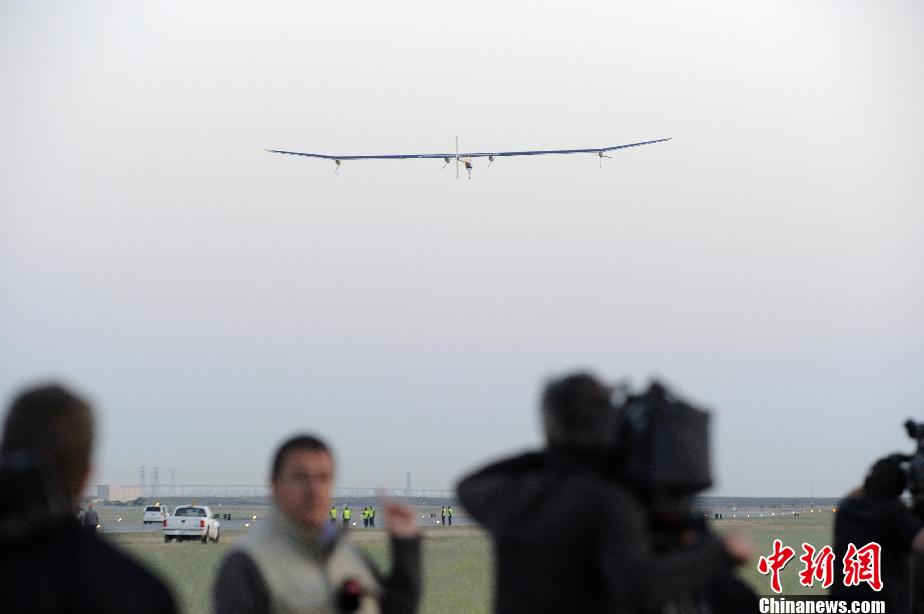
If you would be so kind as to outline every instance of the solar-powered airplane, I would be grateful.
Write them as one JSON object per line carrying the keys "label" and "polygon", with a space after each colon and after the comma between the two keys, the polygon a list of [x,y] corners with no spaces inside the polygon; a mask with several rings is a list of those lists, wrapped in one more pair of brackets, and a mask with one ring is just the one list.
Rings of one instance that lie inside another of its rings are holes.
{"label": "solar-powered airplane", "polygon": [[666,138],[648,141],[605,147],[572,149],[516,151],[490,152],[473,152],[459,153],[458,148],[458,137],[456,137],[456,153],[395,154],[367,155],[335,155],[287,151],[267,149],[268,152],[282,154],[301,156],[331,160],[335,163],[335,173],[339,173],[341,162],[347,160],[385,160],[408,159],[442,159],[444,163],[444,169],[454,158],[456,162],[456,178],[459,178],[459,162],[463,164],[471,180],[472,158],[488,158],[490,166],[496,158],[503,157],[585,153],[596,154],[602,168],[602,159],[613,157],[606,154],[607,152],[669,141],[672,138]]}

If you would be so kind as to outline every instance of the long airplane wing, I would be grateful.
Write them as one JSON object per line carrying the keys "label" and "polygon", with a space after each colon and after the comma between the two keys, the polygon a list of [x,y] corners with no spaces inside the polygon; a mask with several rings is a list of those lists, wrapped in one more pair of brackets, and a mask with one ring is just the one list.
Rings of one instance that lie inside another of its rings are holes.
{"label": "long airplane wing", "polygon": [[275,150],[267,149],[266,151],[273,153],[302,156],[332,160],[358,160],[381,159],[400,159],[431,158],[435,159],[442,158],[453,158],[457,155],[455,153],[439,154],[391,154],[369,155],[333,155]]}
{"label": "long airplane wing", "polygon": [[600,154],[606,152],[657,143],[663,142],[671,140],[671,138],[665,138],[656,140],[620,145],[597,148],[571,149],[519,151],[496,152],[459,153],[459,157],[501,157],[564,154],[585,153]]}
{"label": "long airplane wing", "polygon": [[612,146],[593,148],[519,151],[485,152],[433,153],[411,154],[344,155],[336,155],[288,151],[267,149],[268,152],[281,154],[301,156],[339,161],[350,160],[418,159],[451,159],[455,158],[504,157],[541,155],[562,154],[589,153],[601,155],[605,152],[663,142],[671,140],[671,138],[655,140]]}

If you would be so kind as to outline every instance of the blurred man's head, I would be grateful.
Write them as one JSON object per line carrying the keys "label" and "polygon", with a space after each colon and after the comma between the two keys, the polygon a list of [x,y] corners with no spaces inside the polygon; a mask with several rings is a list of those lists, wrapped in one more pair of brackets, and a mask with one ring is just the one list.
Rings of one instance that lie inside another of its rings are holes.
{"label": "blurred man's head", "polygon": [[579,449],[591,451],[611,449],[615,444],[618,426],[618,414],[611,401],[611,390],[589,373],[577,373],[551,381],[547,384],[542,397],[541,406],[548,447]]}
{"label": "blurred man's head", "polygon": [[312,531],[318,530],[325,526],[328,519],[328,511],[331,505],[334,476],[334,462],[332,453],[326,443],[313,435],[299,435],[289,439],[280,446],[274,457],[272,471],[272,488],[275,502],[280,511],[299,526]]}
{"label": "blurred man's head", "polygon": [[864,492],[870,499],[884,501],[899,497],[905,488],[906,477],[899,460],[893,457],[878,459],[869,470],[864,481]]}
{"label": "blurred man's head", "polygon": [[73,502],[78,500],[89,473],[94,431],[92,410],[88,402],[58,384],[48,384],[29,389],[21,393],[13,401],[4,420],[3,438],[0,450],[5,456],[22,451],[32,455],[43,465],[51,478],[55,480],[63,495]]}

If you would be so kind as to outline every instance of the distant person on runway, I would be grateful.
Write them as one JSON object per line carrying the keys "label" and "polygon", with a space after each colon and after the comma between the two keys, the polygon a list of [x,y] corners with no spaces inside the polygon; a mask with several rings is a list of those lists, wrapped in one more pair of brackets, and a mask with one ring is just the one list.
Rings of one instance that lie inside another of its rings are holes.
{"label": "distant person on runway", "polygon": [[88,509],[84,512],[82,520],[83,520],[83,525],[94,530],[96,530],[99,525],[99,517],[97,512],[94,508],[92,503],[88,504]]}

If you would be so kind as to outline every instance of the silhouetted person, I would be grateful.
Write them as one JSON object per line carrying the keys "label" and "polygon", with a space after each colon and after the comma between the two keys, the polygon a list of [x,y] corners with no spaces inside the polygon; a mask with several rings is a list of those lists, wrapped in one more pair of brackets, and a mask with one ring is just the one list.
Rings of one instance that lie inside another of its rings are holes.
{"label": "silhouetted person", "polygon": [[[619,429],[619,416],[610,399],[610,390],[590,375],[578,374],[548,383],[540,403],[548,446],[543,451],[524,454],[494,463],[463,479],[458,486],[458,497],[470,515],[487,529],[493,540],[495,556],[494,611],[503,614],[547,612],[583,614],[593,612],[657,612],[666,599],[704,590],[724,575],[730,575],[729,556],[720,542],[706,532],[688,533],[685,546],[657,554],[650,534],[648,513],[635,496],[617,483],[610,473]],[[737,542],[729,544],[737,557],[746,556],[744,545]]]}
{"label": "silhouetted person", "polygon": [[132,559],[96,535],[96,531],[80,524],[73,514],[73,507],[79,499],[89,473],[94,430],[93,412],[87,402],[59,385],[47,385],[25,391],[14,400],[6,415],[0,447],[0,609],[4,614],[73,612],[78,613],[97,613],[170,614],[176,611],[172,598],[164,585]]}
{"label": "silhouetted person", "polygon": [[[924,525],[899,498],[906,486],[906,477],[901,465],[901,457],[893,456],[877,460],[870,469],[861,488],[853,491],[837,505],[834,531],[835,581],[831,588],[831,595],[839,599],[882,600],[886,602],[886,611],[892,614],[908,614],[909,608],[908,556],[911,552],[924,553]],[[856,586],[845,587],[840,567],[851,543],[859,550],[871,542],[879,543],[881,549],[880,562],[882,589],[876,592],[866,581]]]}
{"label": "silhouetted person", "polygon": [[83,513],[82,521],[85,526],[94,530],[98,528],[99,522],[99,517],[97,512],[94,508],[92,503],[88,505],[88,509]]}

